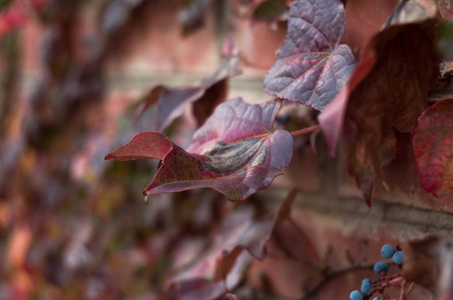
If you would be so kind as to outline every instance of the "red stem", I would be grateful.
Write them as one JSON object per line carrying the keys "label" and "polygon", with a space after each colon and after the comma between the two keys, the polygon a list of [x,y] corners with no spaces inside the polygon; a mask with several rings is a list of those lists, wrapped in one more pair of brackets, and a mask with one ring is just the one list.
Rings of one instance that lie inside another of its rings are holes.
{"label": "red stem", "polygon": [[320,125],[317,125],[309,127],[294,131],[290,132],[293,137],[309,133],[316,131],[321,129]]}

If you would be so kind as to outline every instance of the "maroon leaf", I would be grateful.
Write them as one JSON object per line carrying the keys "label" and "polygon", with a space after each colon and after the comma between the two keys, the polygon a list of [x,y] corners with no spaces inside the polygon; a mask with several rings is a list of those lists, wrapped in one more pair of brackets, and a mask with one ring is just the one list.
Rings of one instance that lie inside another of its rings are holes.
{"label": "maroon leaf", "polygon": [[[155,116],[157,131],[162,132],[177,118],[182,115],[189,104],[194,103],[193,111],[200,127],[212,113],[216,106],[226,99],[228,84],[228,78],[241,74],[237,68],[238,64],[238,57],[234,56],[224,60],[222,64],[213,75],[203,81],[200,85],[196,86],[179,88],[170,88],[165,86],[159,85],[153,88],[149,93],[144,102],[139,108],[137,112],[137,118],[143,115],[146,110],[157,103],[158,107]],[[202,101],[198,105],[197,101]]]}
{"label": "maroon leaf", "polygon": [[237,300],[237,299],[236,295],[229,293],[225,295],[222,297],[222,300]]}
{"label": "maroon leaf", "polygon": [[228,86],[228,81],[225,77],[224,79],[218,81],[205,91],[204,95],[199,99],[193,103],[192,110],[193,110],[193,114],[197,122],[197,126],[200,127],[202,126],[213,112],[216,107],[225,100],[227,96]]}
{"label": "maroon leaf", "polygon": [[349,173],[354,176],[369,205],[371,197],[372,184],[375,173],[381,174],[381,168],[395,157],[397,150],[397,132],[411,132],[415,125],[416,118],[427,106],[427,97],[429,89],[436,81],[438,72],[435,55],[433,54],[434,36],[431,18],[435,15],[434,3],[425,7],[414,1],[401,3],[387,22],[388,27],[375,36],[363,51],[362,57],[348,84],[318,118],[332,155],[334,155],[340,132],[344,131],[349,147]]}
{"label": "maroon leaf", "polygon": [[418,118],[412,141],[417,165],[422,185],[425,189],[434,195],[439,196],[453,191],[453,99],[447,99],[437,103],[429,108]]}
{"label": "maroon leaf", "polygon": [[442,268],[442,258],[443,250],[445,246],[438,237],[428,237],[422,240],[416,240],[412,241],[408,244],[408,248],[404,250],[404,261],[402,273],[403,276],[406,280],[414,282],[428,289],[435,295],[437,294]]}
{"label": "maroon leaf", "polygon": [[139,6],[144,0],[132,1],[117,0],[115,1],[110,1],[107,5],[102,16],[101,28],[104,33],[108,35],[118,32],[118,29],[124,26],[128,20],[133,9]]}
{"label": "maroon leaf", "polygon": [[378,1],[370,0],[362,0],[360,1],[351,1],[345,4],[346,24],[346,28],[345,33],[342,39],[342,42],[348,45],[352,49],[362,49],[371,38],[382,29],[383,25],[391,14],[396,5],[401,1],[397,0],[382,0]]}
{"label": "maroon leaf", "polygon": [[450,20],[453,16],[453,1],[451,0],[439,0],[438,3],[439,11],[442,17],[446,20]]}
{"label": "maroon leaf", "polygon": [[153,158],[160,159],[173,149],[173,144],[167,137],[162,134],[155,132],[145,132],[135,136],[132,141],[127,144],[119,149],[111,153],[104,158],[107,160],[118,160],[122,161],[138,159],[145,158]]}
{"label": "maroon leaf", "polygon": [[204,23],[205,16],[212,4],[212,0],[189,0],[187,1],[183,1],[184,5],[183,9],[179,13],[178,17],[183,29],[183,34],[186,35],[193,33],[202,27]]}
{"label": "maroon leaf", "polygon": [[288,26],[288,34],[282,48],[278,53],[276,62],[267,75],[264,81],[266,92],[275,96],[311,106],[318,110],[323,110],[343,87],[356,64],[355,59],[349,47],[345,45],[338,45],[344,33],[345,27],[345,18],[343,4],[336,0],[321,1],[307,0],[300,0],[293,3],[290,8],[290,14]]}
{"label": "maroon leaf", "polygon": [[332,157],[335,157],[338,143],[341,133],[343,130],[344,120],[349,97],[351,93],[371,71],[374,66],[376,60],[374,51],[367,49],[372,45],[368,45],[363,52],[364,52],[358,65],[347,84],[334,99],[318,117],[318,120],[329,147],[329,152]]}
{"label": "maroon leaf", "polygon": [[106,160],[128,160],[142,158],[153,158],[162,159],[163,163],[152,181],[145,190],[146,195],[200,188],[211,188],[220,192],[233,201],[242,201],[257,191],[268,187],[276,176],[280,175],[283,167],[289,165],[292,157],[293,147],[293,139],[289,132],[282,130],[278,130],[272,133],[273,122],[280,106],[278,102],[269,102],[257,105],[250,105],[238,98],[223,103],[197,132],[187,152],[178,146],[170,142],[165,135],[155,132],[147,132],[136,135],[128,144],[106,156]]}
{"label": "maroon leaf", "polygon": [[291,206],[298,191],[292,190],[282,203],[280,208],[268,214],[259,216],[253,216],[253,210],[249,208],[233,210],[222,223],[221,229],[221,233],[217,235],[212,247],[201,258],[196,264],[179,274],[170,280],[170,289],[172,289],[184,299],[195,299],[200,300],[215,299],[233,289],[239,282],[243,275],[244,271],[249,265],[251,261],[251,255],[256,258],[262,260],[265,256],[265,244],[269,240],[276,225],[289,217]]}

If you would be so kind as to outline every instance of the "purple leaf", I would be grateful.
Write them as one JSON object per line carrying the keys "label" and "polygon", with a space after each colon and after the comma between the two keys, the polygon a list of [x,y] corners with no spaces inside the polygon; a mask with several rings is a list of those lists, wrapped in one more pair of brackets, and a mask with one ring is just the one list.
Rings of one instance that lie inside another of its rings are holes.
{"label": "purple leaf", "polygon": [[[222,64],[211,76],[204,80],[201,84],[197,86],[177,88],[172,88],[160,85],[153,88],[149,93],[146,99],[137,112],[137,119],[141,117],[146,110],[157,103],[157,111],[155,116],[156,122],[156,127],[157,131],[162,132],[177,118],[182,115],[186,108],[192,103],[194,104],[194,114],[200,127],[204,123],[208,116],[212,113],[216,106],[226,99],[228,83],[228,78],[238,75],[240,72],[237,67],[238,65],[238,57],[234,56],[224,60]],[[202,103],[197,104],[198,100]]]}
{"label": "purple leaf", "polygon": [[183,2],[184,6],[180,11],[178,17],[179,21],[183,28],[183,35],[189,35],[195,32],[199,29],[204,25],[204,20],[207,13],[212,4],[213,0],[192,0]]}
{"label": "purple leaf", "polygon": [[446,20],[450,20],[453,16],[453,1],[451,0],[440,0],[438,1],[439,11],[442,17]]}
{"label": "purple leaf", "polygon": [[145,132],[135,136],[129,143],[117,150],[109,154],[104,158],[107,160],[118,160],[122,161],[138,159],[145,158],[154,158],[159,159],[164,156],[173,149],[173,144],[167,137],[160,133],[156,132]]}
{"label": "purple leaf", "polygon": [[288,34],[275,63],[268,73],[264,81],[266,92],[275,96],[311,106],[318,110],[323,110],[333,99],[343,87],[356,64],[355,59],[349,47],[345,45],[338,45],[345,31],[345,17],[343,5],[337,0],[318,1],[312,0],[300,0],[293,3],[290,8],[290,14],[288,26]]}
{"label": "purple leaf", "polygon": [[421,183],[426,190],[436,196],[438,196],[453,192],[453,99],[446,99],[435,104],[422,113],[417,121],[412,140],[416,162],[420,177]]}
{"label": "purple leaf", "polygon": [[229,293],[225,295],[224,295],[221,300],[237,300],[237,299],[236,295]]}
{"label": "purple leaf", "polygon": [[432,1],[424,6],[415,1],[399,3],[388,22],[387,27],[373,37],[361,52],[361,58],[348,83],[332,102],[318,117],[319,122],[326,139],[331,155],[334,156],[341,133],[344,133],[349,149],[349,173],[355,178],[369,206],[371,197],[374,178],[384,177],[382,167],[393,160],[398,152],[398,133],[407,133],[413,130],[417,118],[427,105],[427,96],[430,88],[435,82],[438,75],[436,59],[433,52],[434,36],[432,19],[435,15],[435,6]]}
{"label": "purple leaf", "polygon": [[269,102],[257,105],[250,105],[238,98],[226,102],[216,108],[214,113],[199,130],[195,133],[194,138],[187,152],[178,146],[170,142],[165,135],[155,132],[146,132],[137,135],[125,146],[107,155],[106,159],[125,160],[144,158],[153,158],[162,159],[162,164],[152,181],[144,191],[147,195],[199,188],[211,188],[220,192],[233,201],[242,201],[256,192],[269,186],[275,177],[282,174],[281,169],[290,163],[293,151],[293,138],[289,132],[282,130],[272,131],[273,123],[280,106],[278,102]]}
{"label": "purple leaf", "polygon": [[248,207],[240,209],[236,209],[229,213],[222,223],[220,235],[216,235],[211,248],[192,266],[171,279],[169,287],[183,299],[194,299],[201,300],[216,299],[228,291],[235,288],[243,276],[244,272],[251,262],[251,256],[261,260],[266,256],[265,245],[270,238],[276,225],[286,220],[289,216],[292,204],[298,191],[293,189],[286,197],[278,209],[265,215],[255,216],[253,210]]}

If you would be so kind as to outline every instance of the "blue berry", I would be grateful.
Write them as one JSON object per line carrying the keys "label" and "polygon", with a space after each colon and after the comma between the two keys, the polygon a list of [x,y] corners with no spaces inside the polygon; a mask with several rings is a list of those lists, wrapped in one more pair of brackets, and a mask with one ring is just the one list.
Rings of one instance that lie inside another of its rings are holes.
{"label": "blue berry", "polygon": [[387,273],[387,272],[389,269],[389,267],[387,263],[382,261],[376,263],[373,268],[374,272],[380,275],[383,272]]}
{"label": "blue berry", "polygon": [[364,298],[362,294],[357,290],[355,290],[350,293],[350,300],[363,300]]}
{"label": "blue berry", "polygon": [[384,300],[380,297],[376,297],[374,298],[372,299],[374,300]]}
{"label": "blue berry", "polygon": [[402,264],[403,262],[403,251],[396,251],[393,255],[392,257],[393,261],[397,264]]}
{"label": "blue berry", "polygon": [[364,294],[368,294],[371,290],[371,286],[372,287],[370,283],[364,282],[366,283],[362,283],[361,288],[361,292],[366,293]]}
{"label": "blue berry", "polygon": [[362,280],[362,284],[367,283],[371,285],[372,283],[370,279],[368,278]]}
{"label": "blue berry", "polygon": [[381,252],[382,257],[387,258],[391,258],[395,251],[394,250],[393,246],[389,244],[387,244],[382,247]]}

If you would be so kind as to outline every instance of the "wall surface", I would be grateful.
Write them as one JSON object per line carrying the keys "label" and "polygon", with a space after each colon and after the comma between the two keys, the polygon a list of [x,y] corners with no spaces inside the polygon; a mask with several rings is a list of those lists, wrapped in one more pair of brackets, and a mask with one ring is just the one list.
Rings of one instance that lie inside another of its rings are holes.
{"label": "wall surface", "polygon": [[[355,265],[364,266],[351,273],[333,278],[318,295],[318,299],[347,299],[350,290],[358,288],[361,278],[372,275],[369,265],[380,259],[379,252],[382,245],[387,243],[400,245],[404,250],[407,240],[435,235],[453,243],[453,196],[434,197],[423,190],[418,179],[409,138],[398,159],[386,169],[385,178],[375,182],[372,208],[367,207],[353,179],[348,175],[345,164],[346,159],[345,148],[341,148],[336,158],[329,157],[321,133],[316,138],[316,155],[304,137],[296,137],[296,147],[292,165],[284,170],[284,175],[277,178],[270,188],[257,194],[267,207],[274,208],[294,186],[300,189],[291,215],[301,232],[292,232],[292,228],[281,227],[276,235],[295,242],[283,251],[273,238],[268,245],[268,257],[263,261],[253,261],[250,279],[253,284],[262,288],[271,288],[267,284],[272,281],[272,289],[280,295],[289,299],[300,299],[304,294],[304,289],[314,286],[315,278],[320,274],[311,275],[310,267],[305,261],[314,253],[306,253],[307,245],[323,258],[330,268],[340,270]],[[146,9],[138,27],[127,40],[117,42],[127,44],[116,57],[108,62],[106,71],[108,91],[107,99],[104,104],[108,114],[106,127],[115,127],[117,119],[131,104],[135,103],[157,84],[163,84],[175,87],[195,84],[212,73],[221,62],[220,50],[230,22],[234,24],[232,35],[236,47],[249,63],[242,66],[243,74],[231,80],[228,99],[240,96],[250,103],[262,102],[273,98],[264,93],[262,81],[267,69],[271,66],[286,34],[285,24],[281,22],[275,30],[265,23],[252,24],[248,19],[236,19],[231,15],[229,20],[219,20],[214,11],[208,13],[204,27],[188,37],[181,38],[181,29],[177,19],[177,12],[174,7],[176,0],[163,1],[154,1]],[[22,81],[28,94],[38,79],[43,46],[39,44],[45,34],[36,22],[30,21],[21,35],[25,51],[24,55]],[[360,48],[365,33],[359,32],[345,36],[345,41]],[[412,299],[430,299],[429,293],[422,288],[416,288],[412,293],[417,296]],[[92,28],[95,22],[91,10],[87,10],[85,27]],[[349,25],[366,31],[379,21],[373,20],[363,25]],[[348,10],[361,10],[357,2],[349,0]],[[381,18],[380,14],[373,14],[373,18]],[[285,251],[293,252],[289,256]]]}

